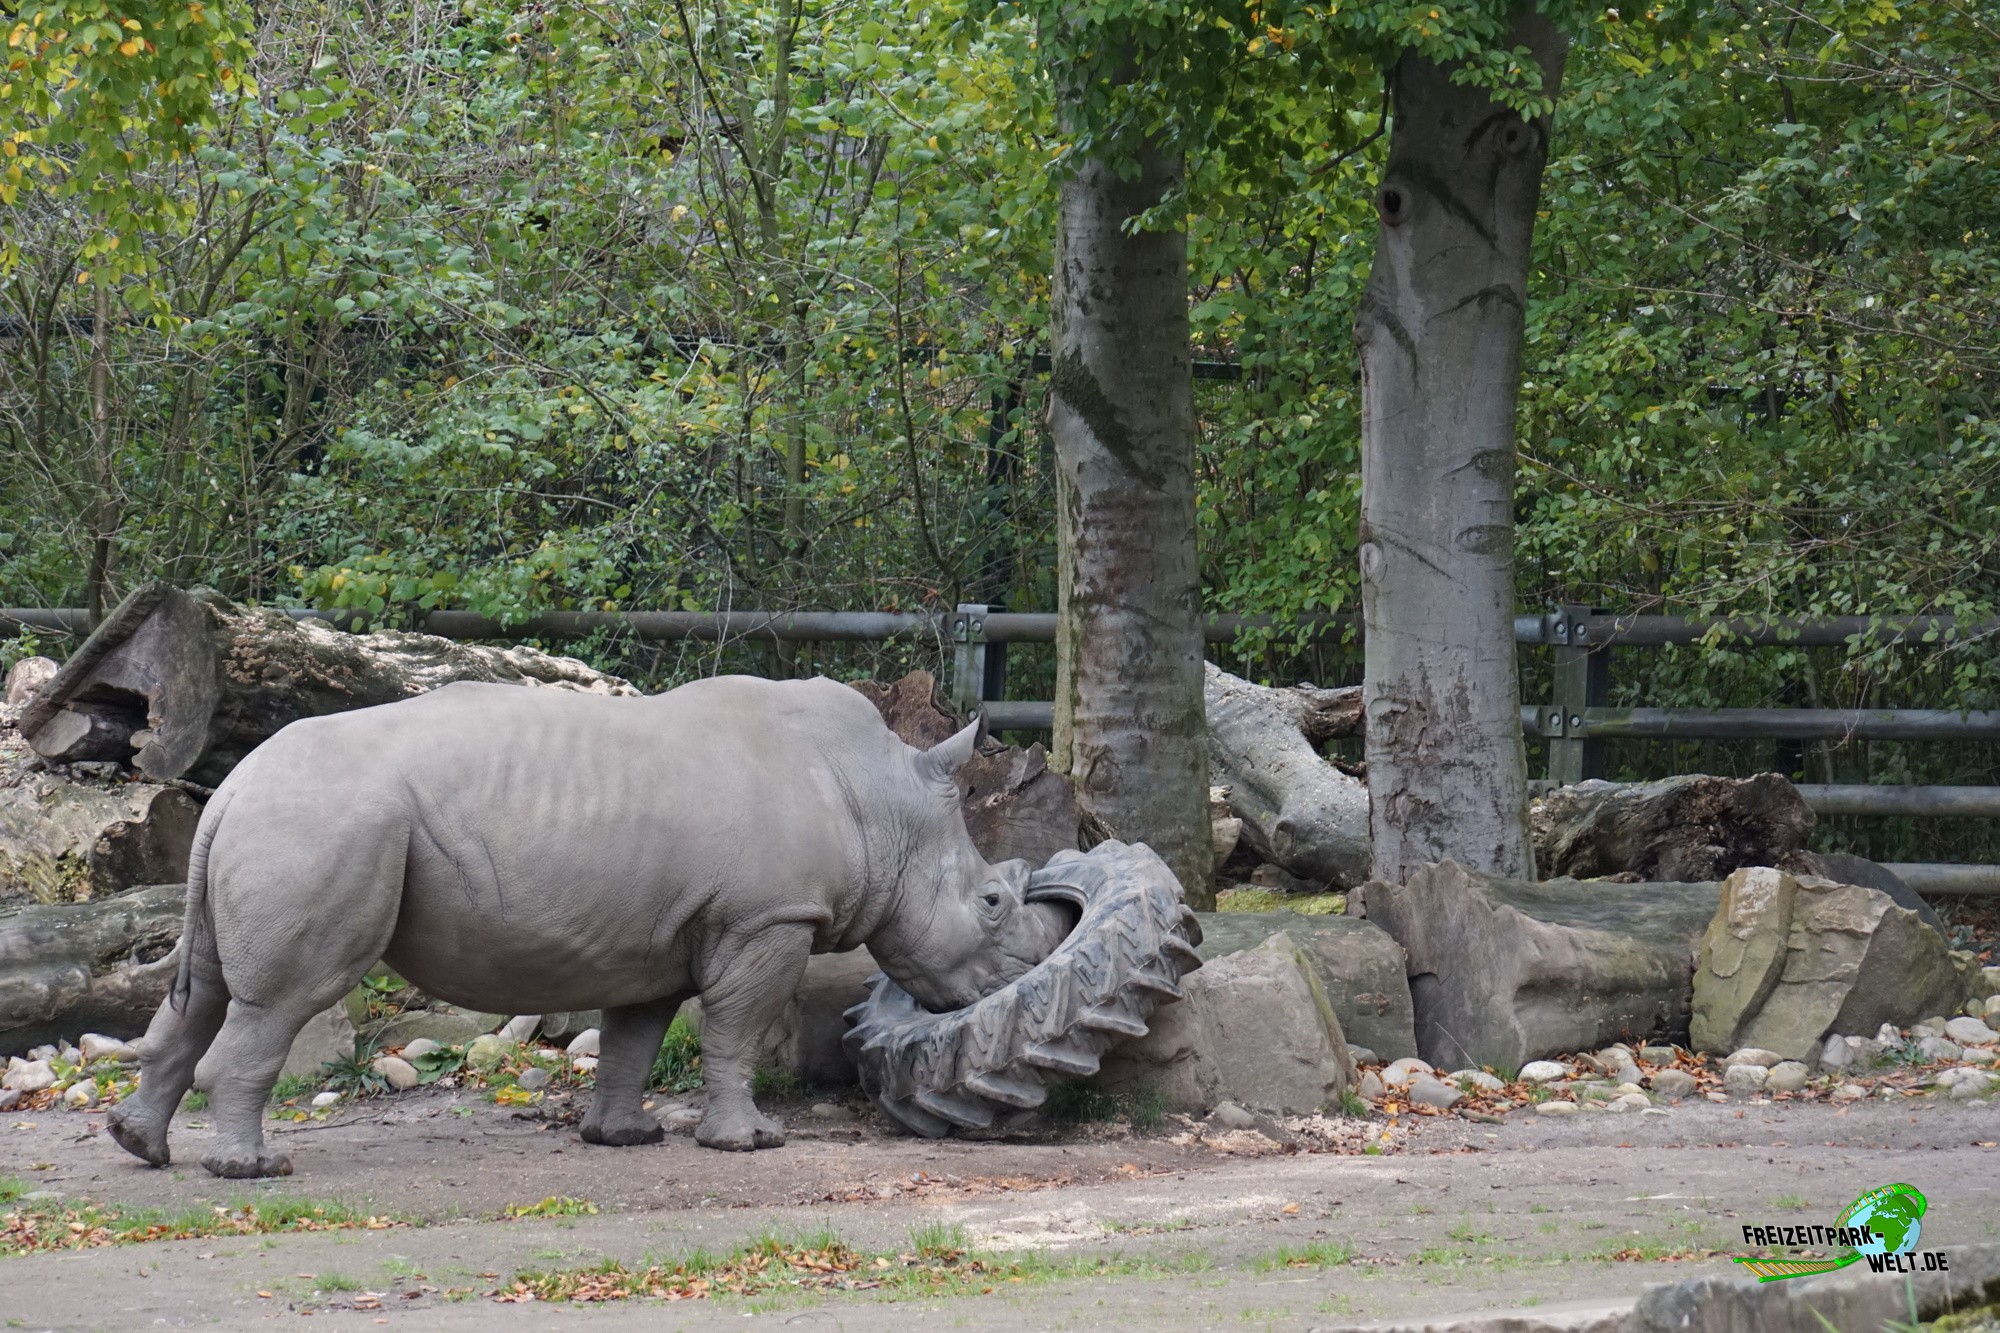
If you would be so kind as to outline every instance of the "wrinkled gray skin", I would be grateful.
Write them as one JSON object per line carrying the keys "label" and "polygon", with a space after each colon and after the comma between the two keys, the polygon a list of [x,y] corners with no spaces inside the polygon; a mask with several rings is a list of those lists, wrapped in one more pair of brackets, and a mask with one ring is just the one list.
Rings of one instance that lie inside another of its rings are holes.
{"label": "wrinkled gray skin", "polygon": [[204,1167],[225,1178],[288,1174],[291,1162],[262,1141],[264,1105],[294,1038],[307,1019],[342,998],[379,957],[425,991],[476,1011],[504,1012],[604,1011],[596,1096],[580,1131],[587,1142],[619,1146],[659,1140],[663,1129],[641,1106],[652,1063],[679,1004],[700,994],[708,1107],[695,1137],[707,1146],[742,1150],[781,1145],[783,1133],[751,1100],[752,1064],[764,1033],[792,996],[810,954],[868,946],[886,973],[935,1011],[962,1007],[1025,973],[1061,940],[1061,910],[1022,902],[1026,863],[987,864],[967,836],[952,775],[975,749],[972,727],[925,753],[903,745],[861,695],[837,683],[723,677],[637,700],[463,682],[408,701],[290,724],[235,769],[206,808],[194,843],[180,981],[143,1038],[141,1089],[111,1112],[109,1129],[121,1146],[156,1166],[168,1163],[168,1121],[190,1085],[206,1090],[217,1137]]}

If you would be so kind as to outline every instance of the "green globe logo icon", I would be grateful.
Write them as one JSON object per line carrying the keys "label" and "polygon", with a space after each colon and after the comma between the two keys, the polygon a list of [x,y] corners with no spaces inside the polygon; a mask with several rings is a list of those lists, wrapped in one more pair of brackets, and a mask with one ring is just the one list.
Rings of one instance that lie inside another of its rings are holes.
{"label": "green globe logo icon", "polygon": [[1927,1203],[1923,1195],[1907,1184],[1894,1184],[1872,1191],[1858,1199],[1840,1216],[1839,1225],[1866,1228],[1875,1238],[1872,1242],[1853,1247],[1861,1255],[1894,1256],[1911,1253],[1917,1248]]}

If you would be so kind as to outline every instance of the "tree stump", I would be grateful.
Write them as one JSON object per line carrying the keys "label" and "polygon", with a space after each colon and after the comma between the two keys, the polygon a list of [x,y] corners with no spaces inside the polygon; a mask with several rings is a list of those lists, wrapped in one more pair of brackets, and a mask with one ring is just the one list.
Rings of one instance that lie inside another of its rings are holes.
{"label": "tree stump", "polygon": [[401,700],[458,681],[500,682],[615,694],[638,693],[627,683],[575,661],[523,647],[480,647],[413,633],[350,634],[275,610],[244,608],[204,588],[188,592],[154,581],[132,593],[21,710],[19,728],[38,754],[53,761],[107,760],[130,764],[154,780],[183,778],[212,787],[250,750],[293,720]]}
{"label": "tree stump", "polygon": [[1329,764],[1318,751],[1331,738],[1357,734],[1361,727],[1361,689],[1270,688],[1254,685],[1208,664],[1204,678],[1211,780],[1229,788],[1230,808],[1242,822],[1241,840],[1261,857],[1303,878],[1326,882],[1343,889],[1366,880],[1370,871],[1369,800],[1366,785]]}
{"label": "tree stump", "polygon": [[1793,867],[1815,819],[1794,786],[1781,775],[1768,773],[1742,779],[1689,774],[1647,783],[1622,784],[1594,780],[1552,791],[1532,808],[1537,867],[1543,875],[1587,878],[1634,873],[1644,880],[1690,882],[1717,880],[1744,866]]}
{"label": "tree stump", "polygon": [[1447,862],[1425,867],[1403,885],[1373,880],[1350,894],[1348,910],[1382,927],[1405,949],[1419,1053],[1440,1069],[1486,1066],[1513,1071],[1532,1059],[1650,1037],[1687,1040],[1695,950],[1720,901],[1716,883],[1583,884],[1574,880],[1527,882],[1480,873]]}
{"label": "tree stump", "polygon": [[123,1038],[142,1036],[171,984],[178,964],[173,953],[183,926],[186,885],[174,884],[146,887],[98,901],[54,906],[33,906],[0,913],[0,1055],[21,1054],[39,1044],[92,1031]]}

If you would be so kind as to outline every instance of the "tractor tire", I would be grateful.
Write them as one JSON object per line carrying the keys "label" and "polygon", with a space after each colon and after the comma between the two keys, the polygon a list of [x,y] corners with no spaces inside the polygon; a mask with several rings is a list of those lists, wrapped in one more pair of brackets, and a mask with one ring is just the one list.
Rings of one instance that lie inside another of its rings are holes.
{"label": "tractor tire", "polygon": [[873,977],[867,999],[848,1010],[844,1048],[856,1065],[863,1089],[887,1118],[920,1137],[941,1138],[956,1128],[977,1131],[1042,1104],[1052,1081],[1082,1079],[1097,1073],[1103,1052],[1120,1039],[1142,1036],[1157,1005],[1183,997],[1179,978],[1198,967],[1201,930],[1171,870],[1149,847],[1106,841],[1086,853],[1063,851],[1030,877],[1025,900],[1067,903],[1080,911],[1079,921],[1055,950],[1027,974],[968,1007],[931,1014],[887,975]]}

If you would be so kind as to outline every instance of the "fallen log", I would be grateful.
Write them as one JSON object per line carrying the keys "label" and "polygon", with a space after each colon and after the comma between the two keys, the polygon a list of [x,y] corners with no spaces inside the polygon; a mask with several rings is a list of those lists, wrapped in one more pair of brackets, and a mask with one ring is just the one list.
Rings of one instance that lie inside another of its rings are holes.
{"label": "fallen log", "polygon": [[176,968],[174,949],[182,929],[186,888],[185,884],[154,885],[90,903],[26,907],[0,913],[0,1056],[24,1053],[36,1045],[92,1032],[128,1039],[142,1035],[173,979]]}
{"label": "fallen log", "polygon": [[400,700],[457,681],[501,682],[613,694],[637,694],[629,684],[576,661],[521,647],[480,647],[412,633],[348,634],[313,620],[295,620],[278,610],[241,607],[205,588],[184,592],[164,582],[151,582],[130,594],[22,708],[18,726],[36,753],[51,761],[105,760],[130,764],[154,780],[185,778],[212,787],[252,748],[293,720]]}
{"label": "fallen log", "polygon": [[1632,873],[1648,881],[1691,882],[1718,880],[1742,866],[1793,867],[1815,819],[1795,787],[1781,775],[1769,773],[1741,779],[1689,774],[1651,782],[1625,784],[1594,780],[1555,790],[1530,807],[1537,866],[1543,875],[1595,878]]}
{"label": "fallen log", "polygon": [[1274,688],[1255,685],[1208,664],[1205,674],[1205,697],[1212,782],[1228,786],[1231,811],[1242,821],[1241,841],[1263,858],[1301,877],[1346,888],[1365,880],[1370,872],[1369,799],[1365,784],[1334,767],[1321,756],[1320,747],[1333,738],[1358,734],[1362,724],[1360,689]]}
{"label": "fallen log", "polygon": [[184,879],[200,808],[188,794],[173,787],[141,782],[71,780],[52,773],[26,773],[10,768],[0,772],[0,905],[16,902],[51,904],[99,899],[141,885]]}
{"label": "fallen log", "polygon": [[1425,867],[1403,885],[1373,880],[1349,894],[1349,910],[1384,928],[1406,952],[1419,1054],[1439,1069],[1479,1066],[1511,1071],[1536,1058],[1652,1037],[1686,1041],[1689,1024],[1695,950],[1721,899],[1717,883],[1583,883],[1573,880],[1525,882],[1479,873],[1448,862]]}

